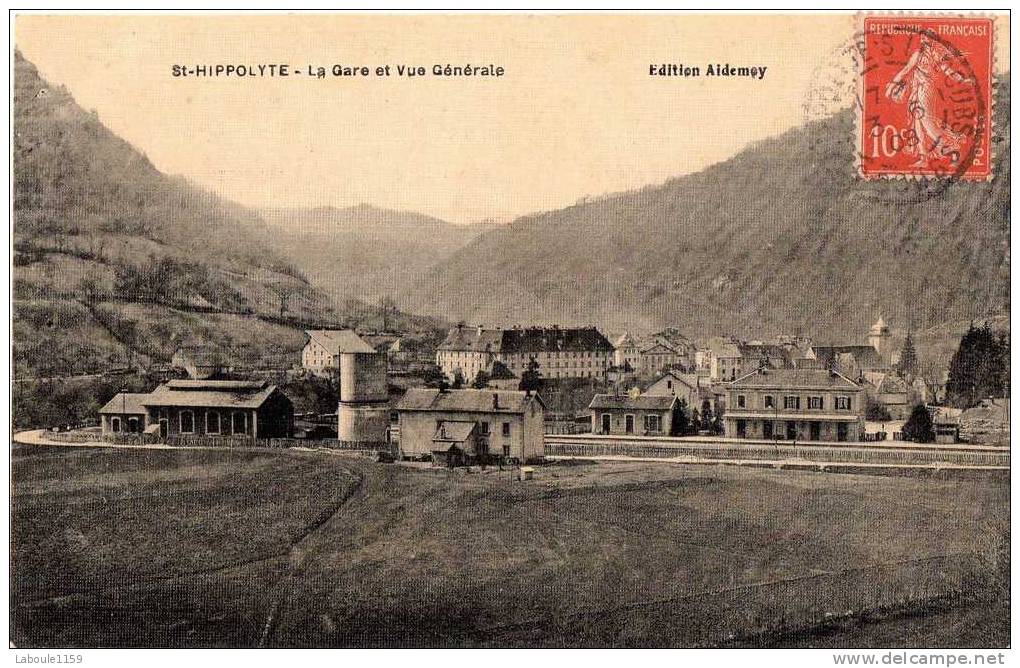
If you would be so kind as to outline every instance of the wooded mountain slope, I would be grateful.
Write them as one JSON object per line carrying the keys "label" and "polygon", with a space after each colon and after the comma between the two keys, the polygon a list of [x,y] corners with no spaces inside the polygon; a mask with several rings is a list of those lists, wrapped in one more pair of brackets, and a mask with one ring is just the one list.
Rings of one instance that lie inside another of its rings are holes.
{"label": "wooded mountain slope", "polygon": [[402,305],[418,312],[442,313],[452,319],[507,324],[530,322],[593,323],[615,330],[676,326],[695,334],[730,333],[754,338],[800,330],[824,341],[861,336],[880,313],[896,327],[927,330],[1009,312],[1009,100],[1008,79],[998,87],[994,137],[995,179],[986,183],[953,183],[935,197],[928,194],[933,184],[899,181],[865,182],[855,177],[852,162],[853,117],[849,110],[750,146],[731,159],[700,172],[636,191],[597,198],[560,210],[526,216],[483,235],[438,266],[399,298]]}
{"label": "wooded mountain slope", "polygon": [[105,128],[96,116],[79,107],[68,92],[41,79],[34,66],[16,52],[14,103],[14,255],[13,262],[14,362],[17,377],[65,375],[93,372],[131,363],[168,360],[182,340],[210,343],[229,359],[243,356],[243,362],[276,365],[293,360],[303,344],[302,323],[366,322],[376,315],[375,308],[355,301],[340,310],[272,248],[267,226],[257,213],[198,188],[183,179],[162,174],[140,152]]}

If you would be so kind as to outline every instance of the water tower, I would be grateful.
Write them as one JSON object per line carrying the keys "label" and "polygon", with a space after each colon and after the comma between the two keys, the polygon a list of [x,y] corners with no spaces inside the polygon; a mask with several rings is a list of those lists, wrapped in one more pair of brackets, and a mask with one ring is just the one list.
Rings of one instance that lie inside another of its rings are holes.
{"label": "water tower", "polygon": [[351,443],[376,444],[385,443],[389,421],[387,378],[387,358],[385,353],[371,352],[346,352],[341,349],[339,362],[340,378],[340,395],[338,409],[338,440]]}

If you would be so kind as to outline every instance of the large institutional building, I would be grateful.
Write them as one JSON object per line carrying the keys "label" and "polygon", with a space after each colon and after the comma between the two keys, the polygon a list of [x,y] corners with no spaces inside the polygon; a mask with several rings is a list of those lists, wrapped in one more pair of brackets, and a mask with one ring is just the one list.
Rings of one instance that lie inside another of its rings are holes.
{"label": "large institutional building", "polygon": [[494,363],[499,362],[519,379],[533,358],[539,365],[539,371],[543,378],[586,378],[605,379],[608,368],[612,365],[614,348],[607,338],[595,327],[561,328],[557,327],[499,328],[492,329],[460,325],[451,329],[437,351],[436,363],[451,381],[459,373],[465,382],[471,382],[481,370],[490,374]]}

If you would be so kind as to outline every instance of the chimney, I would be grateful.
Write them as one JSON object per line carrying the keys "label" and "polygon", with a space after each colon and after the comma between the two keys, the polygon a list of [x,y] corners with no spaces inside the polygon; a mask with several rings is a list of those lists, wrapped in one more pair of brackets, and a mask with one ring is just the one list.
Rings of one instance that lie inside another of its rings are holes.
{"label": "chimney", "polygon": [[492,395],[493,405],[493,409],[498,409],[500,408],[499,404],[499,400],[498,393],[494,392]]}

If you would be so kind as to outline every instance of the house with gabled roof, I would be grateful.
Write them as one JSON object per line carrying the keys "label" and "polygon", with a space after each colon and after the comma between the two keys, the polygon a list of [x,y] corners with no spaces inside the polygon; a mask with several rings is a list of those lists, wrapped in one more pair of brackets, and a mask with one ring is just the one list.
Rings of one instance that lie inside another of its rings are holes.
{"label": "house with gabled roof", "polygon": [[829,369],[774,369],[763,367],[728,383],[729,398],[724,418],[726,437],[772,440],[807,441],[858,441],[863,439],[866,402],[862,387],[837,371]]}
{"label": "house with gabled roof", "polygon": [[669,370],[647,386],[643,394],[655,396],[677,397],[685,402],[688,407],[699,407],[703,398],[711,398],[710,382],[694,373],[685,373],[675,370]]}
{"label": "house with gabled roof", "polygon": [[545,405],[539,394],[517,390],[469,389],[454,390],[425,388],[408,389],[397,405],[399,424],[399,448],[402,458],[432,457],[433,462],[450,463],[468,463],[501,460],[531,461],[544,458],[544,421]]}
{"label": "house with gabled roof", "polygon": [[349,329],[341,330],[306,330],[306,342],[302,352],[302,367],[316,373],[323,373],[331,369],[338,369],[340,364],[340,355],[344,353],[373,353],[377,351],[353,330]]}

